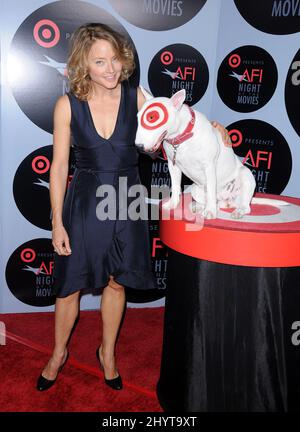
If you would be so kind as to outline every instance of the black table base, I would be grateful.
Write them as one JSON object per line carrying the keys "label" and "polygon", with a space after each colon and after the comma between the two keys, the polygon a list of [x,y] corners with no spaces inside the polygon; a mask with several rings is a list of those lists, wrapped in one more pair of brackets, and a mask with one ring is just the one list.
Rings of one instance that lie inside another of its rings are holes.
{"label": "black table base", "polygon": [[235,266],[205,261],[170,250],[168,262],[168,286],[166,296],[163,349],[160,376],[157,388],[158,398],[165,411],[205,412],[253,412],[300,411],[300,344],[300,336],[296,333],[300,326],[300,267],[282,268],[270,268]]}

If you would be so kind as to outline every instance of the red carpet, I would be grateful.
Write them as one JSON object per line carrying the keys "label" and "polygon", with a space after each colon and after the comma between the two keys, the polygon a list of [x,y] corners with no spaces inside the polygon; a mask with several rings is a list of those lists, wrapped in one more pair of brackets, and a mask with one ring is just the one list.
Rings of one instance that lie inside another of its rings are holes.
{"label": "red carpet", "polygon": [[70,357],[54,386],[46,392],[38,392],[35,388],[36,379],[47,361],[52,350],[54,335],[54,313],[1,314],[0,319],[5,323],[7,332],[6,345],[0,347],[0,366],[1,370],[0,393],[0,412],[7,412],[158,412],[162,411],[156,396],[155,389],[159,374],[163,324],[163,308],[127,309],[116,350],[118,367],[123,379],[124,387],[122,391],[114,391],[104,384],[102,371],[98,368],[95,351],[101,340],[99,311],[82,311],[69,345]]}

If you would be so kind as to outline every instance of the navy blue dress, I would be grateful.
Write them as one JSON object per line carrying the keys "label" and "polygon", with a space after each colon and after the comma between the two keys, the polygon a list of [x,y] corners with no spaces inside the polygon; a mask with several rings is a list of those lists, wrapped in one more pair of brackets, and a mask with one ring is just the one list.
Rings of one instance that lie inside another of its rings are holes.
{"label": "navy blue dress", "polygon": [[[124,217],[124,204],[127,209],[134,198],[125,197],[130,186],[140,184],[138,168],[138,153],[134,143],[137,126],[137,89],[130,86],[126,80],[121,86],[121,96],[118,114],[114,131],[109,139],[104,139],[96,131],[87,101],[81,101],[72,94],[68,94],[71,106],[71,127],[76,165],[73,177],[67,190],[63,207],[62,220],[69,237],[72,255],[64,256],[54,253],[53,275],[54,279],[53,290],[56,297],[65,297],[81,289],[92,291],[107,285],[111,274],[118,283],[131,288],[144,290],[157,288],[151,265],[148,223],[145,219],[132,220]],[[117,216],[102,220],[97,217],[96,208],[107,195],[102,197],[96,196],[96,190],[101,185],[106,185],[116,192]],[[119,188],[119,177],[126,177],[127,188]],[[122,193],[123,201],[118,199]]]}

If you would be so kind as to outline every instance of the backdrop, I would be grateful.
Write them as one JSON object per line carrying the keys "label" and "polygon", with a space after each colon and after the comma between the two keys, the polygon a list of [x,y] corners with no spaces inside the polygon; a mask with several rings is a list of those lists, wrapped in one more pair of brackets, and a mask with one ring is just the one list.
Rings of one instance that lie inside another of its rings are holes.
{"label": "backdrop", "polygon": [[[52,282],[53,248],[51,242],[51,212],[49,198],[49,172],[52,156],[52,114],[56,99],[65,92],[67,83],[65,68],[69,39],[75,28],[84,23],[97,21],[111,25],[131,39],[137,51],[138,68],[132,80],[139,82],[156,96],[169,96],[183,87],[187,93],[187,103],[206,114],[209,119],[223,123],[230,131],[235,151],[256,177],[258,191],[299,197],[300,123],[298,104],[300,97],[300,52],[299,48],[300,0],[222,0],[93,0],[89,1],[63,0],[52,2],[44,0],[2,0],[0,17],[1,39],[1,145],[0,149],[1,203],[0,215],[1,231],[1,275],[0,312],[28,312],[53,310]],[[154,219],[149,224],[153,267],[160,289],[155,292],[128,291],[129,306],[139,307],[163,305],[166,280],[167,256],[159,237],[158,221]],[[149,192],[159,186],[170,183],[166,162],[160,157],[153,161],[149,156],[140,156],[141,177]],[[99,306],[99,297],[84,295],[81,302],[81,309],[93,309]],[[71,151],[69,182],[75,169]]]}

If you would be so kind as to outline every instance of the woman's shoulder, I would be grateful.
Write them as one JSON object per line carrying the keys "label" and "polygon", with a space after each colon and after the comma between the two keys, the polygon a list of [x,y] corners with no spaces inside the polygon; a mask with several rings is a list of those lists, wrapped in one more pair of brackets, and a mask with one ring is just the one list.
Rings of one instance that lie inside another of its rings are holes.
{"label": "woman's shoulder", "polygon": [[66,92],[63,96],[60,96],[57,100],[56,105],[61,107],[62,108],[69,109],[78,105],[80,105],[80,100],[74,93],[70,92]]}
{"label": "woman's shoulder", "polygon": [[65,117],[70,117],[71,111],[71,105],[68,94],[66,94],[61,96],[57,99],[54,110],[54,113],[57,115]]}
{"label": "woman's shoulder", "polygon": [[71,96],[67,93],[59,97],[56,101],[56,106],[62,107],[66,107],[70,105],[69,101],[70,97]]}

